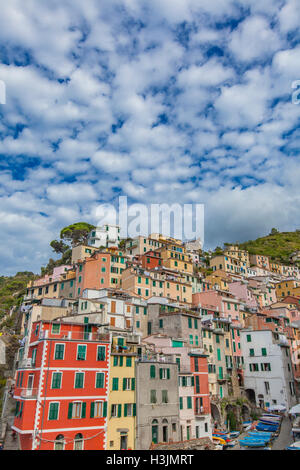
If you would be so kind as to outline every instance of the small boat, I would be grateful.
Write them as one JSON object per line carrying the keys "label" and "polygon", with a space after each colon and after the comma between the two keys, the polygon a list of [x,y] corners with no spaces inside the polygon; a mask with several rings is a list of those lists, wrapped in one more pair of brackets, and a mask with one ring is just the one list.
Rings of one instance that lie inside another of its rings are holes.
{"label": "small boat", "polygon": [[298,442],[295,442],[287,447],[286,446],[286,450],[300,450],[300,441],[296,441]]}
{"label": "small boat", "polygon": [[229,433],[229,435],[231,438],[235,438],[239,436],[240,432],[238,431],[233,431]]}
{"label": "small boat", "polygon": [[226,445],[226,441],[220,437],[216,436],[214,436],[213,434],[212,439],[218,442],[218,444]]}
{"label": "small boat", "polygon": [[278,426],[273,426],[261,423],[259,423],[256,427],[255,429],[258,431],[277,432],[276,431],[278,430]]}
{"label": "small boat", "polygon": [[236,445],[236,441],[232,440],[226,444],[226,447],[234,447]]}
{"label": "small boat", "polygon": [[241,446],[246,447],[265,447],[266,443],[265,441],[253,440],[251,440],[241,439],[239,442]]}

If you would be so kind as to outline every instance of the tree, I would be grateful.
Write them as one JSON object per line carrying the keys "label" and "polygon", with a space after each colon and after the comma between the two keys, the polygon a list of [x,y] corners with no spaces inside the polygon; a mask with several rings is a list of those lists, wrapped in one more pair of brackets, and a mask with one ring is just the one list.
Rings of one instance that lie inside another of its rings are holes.
{"label": "tree", "polygon": [[73,246],[80,243],[85,243],[89,232],[93,229],[95,228],[95,226],[84,222],[80,222],[69,225],[61,230],[60,235],[61,240],[68,242]]}
{"label": "tree", "polygon": [[271,233],[269,234],[273,235],[279,233],[279,232],[276,228],[272,228]]}
{"label": "tree", "polygon": [[55,253],[62,254],[63,254],[69,249],[70,249],[69,245],[65,244],[62,240],[54,240],[50,242],[50,245]]}

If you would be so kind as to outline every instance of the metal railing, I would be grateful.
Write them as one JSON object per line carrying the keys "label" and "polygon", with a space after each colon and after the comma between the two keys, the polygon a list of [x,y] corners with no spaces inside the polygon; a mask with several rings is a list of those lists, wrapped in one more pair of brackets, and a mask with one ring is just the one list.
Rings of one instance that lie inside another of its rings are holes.
{"label": "metal railing", "polygon": [[38,394],[38,388],[31,388],[33,389],[27,388],[22,388],[20,392],[20,397],[25,398],[36,398]]}
{"label": "metal railing", "polygon": [[72,331],[66,330],[68,331],[60,331],[57,335],[48,330],[47,330],[40,332],[39,339],[47,339],[68,340],[91,341],[98,341],[109,342],[110,338],[109,334],[101,333],[80,332]]}

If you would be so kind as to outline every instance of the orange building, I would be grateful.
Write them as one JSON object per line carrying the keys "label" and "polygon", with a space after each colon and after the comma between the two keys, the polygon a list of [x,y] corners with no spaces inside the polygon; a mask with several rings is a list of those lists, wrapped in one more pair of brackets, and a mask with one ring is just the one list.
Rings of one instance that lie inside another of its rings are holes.
{"label": "orange building", "polygon": [[81,296],[84,289],[92,289],[113,288],[111,287],[119,288],[121,285],[121,279],[122,273],[126,266],[127,257],[122,252],[111,248],[103,251],[94,253],[91,257],[84,259],[86,260],[79,261],[76,270],[76,291],[75,293],[76,297]]}

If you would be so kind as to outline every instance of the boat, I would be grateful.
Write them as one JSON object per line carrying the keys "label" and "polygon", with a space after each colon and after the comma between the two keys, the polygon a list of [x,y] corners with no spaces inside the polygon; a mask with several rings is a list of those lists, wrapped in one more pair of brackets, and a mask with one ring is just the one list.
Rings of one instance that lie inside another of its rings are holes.
{"label": "boat", "polygon": [[212,439],[216,441],[220,444],[225,445],[227,444],[225,440],[220,437],[216,436],[215,437],[213,434]]}
{"label": "boat", "polygon": [[256,427],[255,429],[258,431],[277,432],[276,431],[278,430],[278,426],[273,426],[261,423],[259,423]]}
{"label": "boat", "polygon": [[253,440],[241,439],[239,442],[241,446],[246,447],[265,447],[266,443],[266,441]]}
{"label": "boat", "polygon": [[240,432],[238,431],[233,431],[229,433],[229,435],[231,438],[235,438],[239,436]]}
{"label": "boat", "polygon": [[253,431],[252,431],[248,433],[250,437],[259,437],[272,439],[273,438],[273,434],[272,433]]}
{"label": "boat", "polygon": [[298,442],[295,442],[287,447],[286,446],[286,450],[300,450],[300,441],[296,441]]}
{"label": "boat", "polygon": [[226,447],[234,447],[236,445],[236,441],[234,440],[232,440],[226,444]]}

